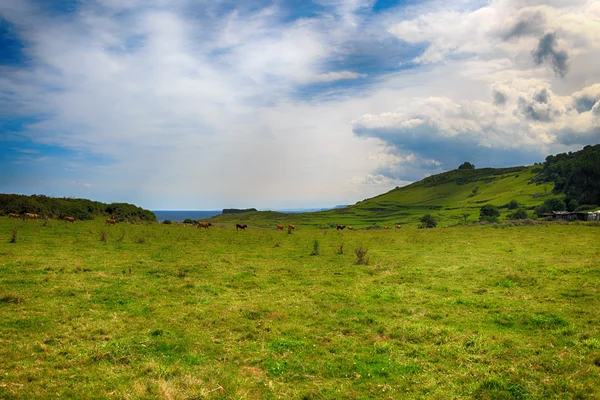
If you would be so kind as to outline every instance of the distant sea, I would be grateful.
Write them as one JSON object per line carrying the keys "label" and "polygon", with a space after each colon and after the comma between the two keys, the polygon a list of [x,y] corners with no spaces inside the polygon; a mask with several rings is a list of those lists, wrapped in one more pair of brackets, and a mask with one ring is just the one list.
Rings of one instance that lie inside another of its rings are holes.
{"label": "distant sea", "polygon": [[[176,222],[182,222],[188,218],[193,220],[197,220],[211,217],[222,213],[222,210],[153,210],[152,212],[156,215],[159,222],[162,222],[167,219]],[[286,213],[297,213],[321,211],[325,211],[334,208],[340,208],[347,207],[344,205],[338,205],[338,206],[327,208],[306,208],[286,209],[272,210],[274,211]]]}
{"label": "distant sea", "polygon": [[211,217],[222,213],[222,210],[153,210],[152,212],[155,214],[159,222],[162,222],[167,219],[176,222],[182,222],[188,218],[193,220],[197,220]]}

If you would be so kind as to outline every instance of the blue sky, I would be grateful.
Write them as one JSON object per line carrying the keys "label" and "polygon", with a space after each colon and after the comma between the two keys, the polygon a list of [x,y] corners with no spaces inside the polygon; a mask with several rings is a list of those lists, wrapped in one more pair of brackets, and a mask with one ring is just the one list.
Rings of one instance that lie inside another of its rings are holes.
{"label": "blue sky", "polygon": [[543,161],[547,154],[573,150],[600,142],[600,2],[584,0],[402,1],[386,0],[250,1],[149,0],[0,0],[0,192],[89,198],[106,202],[127,201],[151,209],[218,209],[228,207],[283,208],[322,207],[355,202],[471,161],[478,167],[514,166]]}

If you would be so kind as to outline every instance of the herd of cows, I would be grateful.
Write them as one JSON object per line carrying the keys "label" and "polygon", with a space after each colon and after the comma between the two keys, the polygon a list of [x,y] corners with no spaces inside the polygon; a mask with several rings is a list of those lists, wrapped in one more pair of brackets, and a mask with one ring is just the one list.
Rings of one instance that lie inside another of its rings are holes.
{"label": "herd of cows", "polygon": [[[16,218],[26,220],[33,220],[38,219],[43,217],[38,214],[30,213],[18,214],[14,213],[10,213],[9,216],[11,218]],[[199,221],[197,223],[197,228],[209,229],[209,227],[213,226],[211,222]],[[343,230],[347,228],[349,230],[354,230],[354,226],[349,226],[337,224],[336,230]],[[113,225],[119,222],[117,219],[109,218],[105,222],[106,225]],[[72,223],[77,219],[71,216],[65,216],[61,218],[65,221]],[[247,224],[239,224],[239,222],[236,226],[236,230],[244,230],[248,227]],[[288,227],[288,232],[294,231],[296,229],[295,225],[289,224]],[[285,226],[281,224],[276,225],[277,230],[284,231]],[[395,229],[400,229],[402,228],[401,224],[395,224]],[[384,225],[383,229],[387,230],[389,227]]]}

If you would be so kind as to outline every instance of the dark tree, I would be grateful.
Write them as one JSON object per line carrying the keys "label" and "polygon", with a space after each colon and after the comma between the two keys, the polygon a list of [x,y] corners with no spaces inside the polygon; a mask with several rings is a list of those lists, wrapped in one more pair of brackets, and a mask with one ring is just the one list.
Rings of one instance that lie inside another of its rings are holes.
{"label": "dark tree", "polygon": [[482,206],[480,210],[480,221],[496,222],[498,217],[500,216],[500,211],[498,207],[490,204],[485,204],[487,205]]}
{"label": "dark tree", "polygon": [[463,163],[457,168],[460,170],[465,169],[470,170],[475,169],[475,165],[471,164],[471,163],[467,161]]}
{"label": "dark tree", "polygon": [[430,214],[425,214],[420,220],[422,229],[423,228],[434,228],[437,226],[437,222],[435,218]]}

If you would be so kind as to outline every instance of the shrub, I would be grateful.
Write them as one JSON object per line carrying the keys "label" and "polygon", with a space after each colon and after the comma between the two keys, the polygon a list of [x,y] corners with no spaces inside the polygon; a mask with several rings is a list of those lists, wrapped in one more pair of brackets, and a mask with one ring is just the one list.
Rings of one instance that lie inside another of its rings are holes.
{"label": "shrub", "polygon": [[185,218],[187,219],[184,219],[183,223],[186,224],[196,224],[196,221],[193,220],[189,218]]}
{"label": "shrub", "polygon": [[566,206],[565,202],[561,200],[556,198],[552,198],[547,200],[541,205],[535,208],[535,212],[539,218],[544,215],[543,214],[552,212],[553,211],[562,211],[566,210]]}
{"label": "shrub", "polygon": [[435,218],[430,214],[425,214],[420,220],[422,229],[423,228],[434,228],[437,226],[437,222]]}
{"label": "shrub", "polygon": [[513,210],[519,208],[519,203],[515,200],[511,200],[505,207],[511,210]]}
{"label": "shrub", "polygon": [[475,165],[471,164],[471,163],[467,161],[463,163],[457,168],[460,170],[469,169],[467,170],[474,169],[475,169]]}
{"label": "shrub", "polygon": [[492,222],[496,222],[498,217],[500,216],[500,211],[498,207],[490,204],[485,204],[487,205],[482,206],[480,210],[480,216],[479,220],[482,221]]}
{"label": "shrub", "polygon": [[576,208],[575,211],[579,212],[580,211],[594,211],[600,209],[600,206],[596,205],[585,204]]}
{"label": "shrub", "polygon": [[357,258],[356,265],[368,265],[369,263],[369,259],[367,256],[368,249],[361,246],[356,248],[355,249],[355,254]]}
{"label": "shrub", "polygon": [[524,209],[519,209],[517,210],[508,216],[512,220],[516,220],[527,219],[528,217],[527,211]]}
{"label": "shrub", "polygon": [[166,219],[161,223],[166,224],[172,224],[172,221],[168,219]]}
{"label": "shrub", "polygon": [[319,244],[318,240],[314,240],[313,245],[313,251],[309,254],[313,256],[319,255]]}

